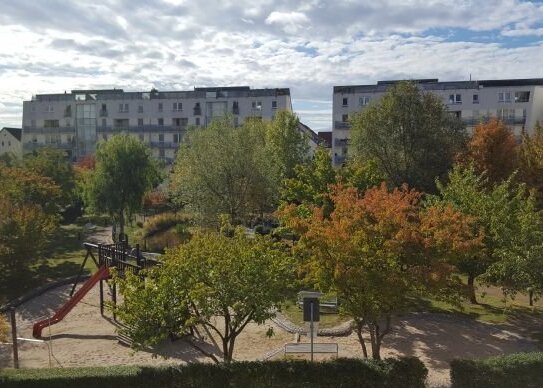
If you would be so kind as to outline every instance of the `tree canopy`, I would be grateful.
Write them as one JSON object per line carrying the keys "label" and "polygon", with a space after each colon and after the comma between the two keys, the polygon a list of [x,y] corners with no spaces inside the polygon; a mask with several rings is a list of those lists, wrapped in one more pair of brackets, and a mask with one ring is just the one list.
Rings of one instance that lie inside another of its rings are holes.
{"label": "tree canopy", "polygon": [[350,120],[351,128],[351,145],[350,152],[363,160],[374,160],[388,181],[395,186],[406,184],[429,193],[435,191],[435,178],[444,176],[452,165],[456,154],[463,148],[466,138],[465,129],[461,121],[449,113],[439,98],[430,92],[421,91],[416,84],[409,82],[400,82],[392,87],[381,99],[353,116]]}
{"label": "tree canopy", "polygon": [[322,208],[316,208],[311,217],[300,217],[295,206],[291,205],[283,209],[282,216],[286,223],[302,236],[296,248],[303,260],[304,271],[321,291],[336,291],[341,302],[340,311],[354,319],[364,355],[368,355],[363,334],[369,333],[373,358],[380,358],[381,340],[391,329],[392,316],[406,308],[410,302],[409,296],[430,294],[440,298],[459,296],[459,281],[453,274],[453,266],[449,263],[450,257],[476,250],[480,243],[480,237],[474,234],[471,225],[471,220],[450,207],[438,207],[421,210],[419,205],[420,193],[403,187],[389,192],[386,184],[367,190],[363,195],[356,188],[336,185],[330,195],[334,210],[327,218]]}
{"label": "tree canopy", "polygon": [[467,144],[467,148],[465,152],[460,158],[464,164],[473,164],[474,168],[479,174],[484,173],[488,182],[493,183],[502,181],[510,177],[517,165],[517,144],[513,132],[500,121],[493,119],[487,123],[480,124],[476,127],[472,136]]}
{"label": "tree canopy", "polygon": [[[125,302],[117,309],[122,320],[129,323],[126,329],[137,344],[154,344],[170,335],[181,335],[204,328],[220,341],[223,360],[232,362],[236,338],[250,322],[262,323],[274,315],[275,310],[288,294],[293,276],[293,261],[283,248],[269,238],[258,236],[250,239],[241,228],[231,238],[219,233],[203,233],[195,235],[191,241],[167,252],[164,266],[154,269],[147,281],[133,275],[120,283]],[[194,342],[190,343],[218,362],[217,357]]]}
{"label": "tree canopy", "polygon": [[111,137],[108,141],[100,143],[96,153],[96,165],[89,179],[86,194],[87,201],[93,209],[110,213],[120,223],[120,234],[124,233],[125,216],[139,210],[142,205],[142,200],[145,193],[160,182],[161,172],[156,161],[152,156],[150,150],[141,141],[130,135],[121,134]]}

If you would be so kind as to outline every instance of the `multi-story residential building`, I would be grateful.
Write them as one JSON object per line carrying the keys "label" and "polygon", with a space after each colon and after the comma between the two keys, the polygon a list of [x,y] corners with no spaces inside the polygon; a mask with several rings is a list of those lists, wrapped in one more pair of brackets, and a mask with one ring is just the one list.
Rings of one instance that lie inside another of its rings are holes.
{"label": "multi-story residential building", "polygon": [[8,154],[15,157],[19,159],[22,158],[21,136],[22,130],[19,128],[3,127],[0,131],[0,155]]}
{"label": "multi-story residential building", "polygon": [[247,87],[211,87],[209,88],[195,88],[191,91],[172,91],[164,92],[154,89],[149,92],[125,92],[121,89],[99,90],[73,90],[69,93],[57,94],[42,94],[33,96],[31,100],[23,102],[23,152],[27,153],[37,148],[47,146],[65,149],[72,160],[94,153],[97,142],[120,132],[125,132],[137,137],[150,146],[155,157],[168,162],[173,161],[180,142],[190,126],[206,126],[216,117],[231,114],[237,126],[249,117],[258,117],[270,120],[278,110],[292,110],[289,88],[269,89],[251,89]]}
{"label": "multi-story residential building", "polygon": [[[516,79],[440,82],[436,79],[410,80],[417,84],[420,89],[434,93],[440,97],[450,112],[460,118],[465,124],[468,131],[472,131],[475,125],[487,121],[493,117],[500,119],[518,135],[524,130],[530,133],[537,121],[543,120],[543,78],[536,79]],[[334,86],[333,95],[333,125],[332,146],[333,162],[335,166],[342,165],[348,156],[349,130],[349,116],[354,113],[366,108],[373,101],[377,100],[393,85],[400,81],[380,81],[373,85]]]}

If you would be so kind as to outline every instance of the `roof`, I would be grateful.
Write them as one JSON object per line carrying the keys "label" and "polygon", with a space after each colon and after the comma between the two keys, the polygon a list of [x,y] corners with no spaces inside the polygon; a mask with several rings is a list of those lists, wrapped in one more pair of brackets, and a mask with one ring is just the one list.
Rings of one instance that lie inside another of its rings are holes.
{"label": "roof", "polygon": [[321,142],[324,146],[328,148],[331,147],[332,143],[332,132],[330,131],[321,131],[319,132],[318,133],[318,137],[320,138]]}
{"label": "roof", "polygon": [[400,80],[391,80],[379,81],[375,84],[357,85],[334,86],[334,94],[339,93],[345,94],[354,93],[367,93],[384,92],[393,85],[403,81],[408,81],[416,83],[424,90],[441,90],[464,89],[478,89],[481,87],[519,86],[543,86],[543,78],[530,78],[528,79],[514,79],[492,80],[447,81],[439,82],[439,79],[422,79]]}
{"label": "roof", "polygon": [[320,142],[320,139],[318,135],[309,127],[301,122],[299,122],[298,128],[302,133],[307,134],[311,141],[312,141],[317,144],[321,143]]}
{"label": "roof", "polygon": [[[145,92],[128,92],[121,89],[74,90],[69,93],[45,94],[38,94],[32,97],[32,101],[75,101],[77,96],[84,94],[86,100],[100,100],[117,99],[130,100],[157,99],[210,98],[225,98],[248,97],[279,96],[290,96],[290,88],[270,88],[252,89],[247,86],[235,86],[233,87],[195,87],[194,90],[178,91],[159,91],[155,89]],[[215,97],[211,97],[209,93],[216,93]]]}
{"label": "roof", "polygon": [[0,131],[6,130],[8,132],[15,138],[19,141],[21,141],[22,135],[22,129],[20,128],[7,127],[3,127]]}

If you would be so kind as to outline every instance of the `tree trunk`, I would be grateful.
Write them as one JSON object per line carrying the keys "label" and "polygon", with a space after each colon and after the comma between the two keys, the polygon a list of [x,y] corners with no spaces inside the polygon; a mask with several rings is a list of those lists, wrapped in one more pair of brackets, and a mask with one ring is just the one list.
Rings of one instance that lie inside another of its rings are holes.
{"label": "tree trunk", "polygon": [[529,292],[529,306],[533,306],[533,295],[534,293],[532,289],[530,289]]}
{"label": "tree trunk", "polygon": [[468,290],[469,300],[471,304],[478,304],[476,297],[474,281],[475,281],[475,275],[473,274],[469,274],[467,283],[468,285]]}
{"label": "tree trunk", "polygon": [[364,358],[368,358],[367,348],[364,340],[362,335],[362,331],[364,324],[363,322],[359,321],[356,322],[357,326],[356,331],[357,329],[357,335],[363,351]]}
{"label": "tree trunk", "polygon": [[380,348],[381,342],[379,334],[379,326],[376,322],[372,322],[374,323],[369,324],[370,337],[371,341],[372,351],[372,358],[378,360],[380,360]]}

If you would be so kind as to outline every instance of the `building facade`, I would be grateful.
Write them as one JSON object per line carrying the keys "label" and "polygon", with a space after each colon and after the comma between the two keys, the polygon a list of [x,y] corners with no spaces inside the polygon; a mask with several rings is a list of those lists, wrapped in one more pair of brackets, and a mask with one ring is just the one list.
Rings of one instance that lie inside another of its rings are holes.
{"label": "building facade", "polygon": [[255,117],[271,120],[278,110],[292,111],[290,92],[289,88],[271,89],[252,89],[244,87],[225,87],[195,88],[191,91],[174,91],[162,92],[154,89],[149,92],[125,92],[121,89],[99,90],[73,90],[69,93],[57,94],[42,94],[33,96],[31,100],[23,102],[23,128],[22,135],[23,153],[31,152],[37,148],[46,146],[64,149],[72,160],[94,153],[98,142],[119,133],[128,133],[138,138],[151,147],[154,156],[168,163],[174,162],[175,154],[184,135],[189,127],[207,126],[215,117],[231,114],[234,119],[235,125],[240,125],[246,118]]}
{"label": "building facade", "polygon": [[21,128],[3,127],[0,131],[0,156],[7,154],[14,157],[18,159],[22,159],[22,145],[21,140],[22,136],[22,132]]}
{"label": "building facade", "polygon": [[[422,90],[431,92],[440,97],[450,113],[455,115],[463,121],[469,131],[473,131],[473,127],[494,117],[500,119],[518,135],[524,130],[530,132],[534,127],[537,121],[543,120],[543,78],[536,79],[515,79],[493,80],[440,82],[436,79],[411,80]],[[349,131],[349,116],[363,109],[384,95],[389,88],[399,81],[380,81],[373,85],[335,86],[333,92],[333,119],[332,148],[333,162],[336,167],[342,165],[348,157]]]}

